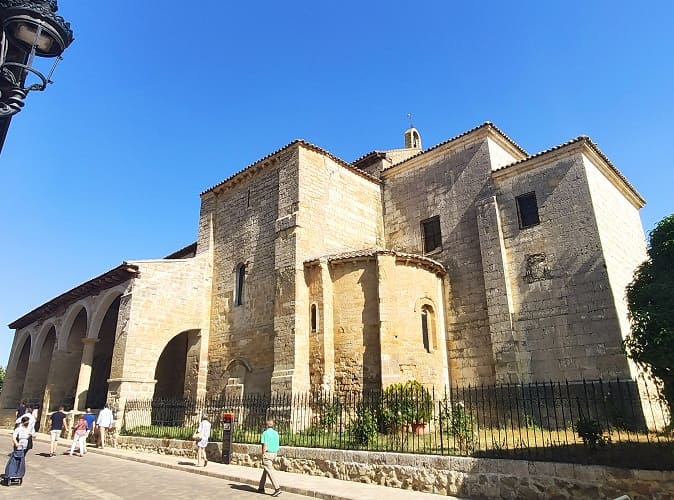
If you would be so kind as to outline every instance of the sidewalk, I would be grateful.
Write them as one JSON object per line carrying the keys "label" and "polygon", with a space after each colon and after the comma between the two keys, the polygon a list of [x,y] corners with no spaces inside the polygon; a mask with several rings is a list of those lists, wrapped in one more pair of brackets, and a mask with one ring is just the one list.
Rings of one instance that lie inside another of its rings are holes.
{"label": "sidewalk", "polygon": [[[383,498],[387,500],[410,500],[457,499],[454,497],[413,491],[315,476],[278,471],[277,476],[282,490],[310,497],[331,500],[379,500]],[[100,449],[88,446],[89,452],[146,464],[183,471],[187,473],[199,474],[258,487],[262,469],[250,467],[209,462],[207,468],[196,468],[194,458],[171,455],[162,455],[111,448]],[[38,433],[36,440],[49,443],[49,435]],[[59,446],[70,446],[71,440],[59,439]],[[271,494],[271,488],[266,489]]]}

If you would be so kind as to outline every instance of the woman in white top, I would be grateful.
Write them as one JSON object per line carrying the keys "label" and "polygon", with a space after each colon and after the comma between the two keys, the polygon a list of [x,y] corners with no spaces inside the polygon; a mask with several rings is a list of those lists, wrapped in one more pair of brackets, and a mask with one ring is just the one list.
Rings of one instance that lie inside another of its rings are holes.
{"label": "woman in white top", "polygon": [[202,438],[196,443],[197,447],[197,467],[201,466],[206,467],[208,463],[206,455],[206,448],[208,444],[211,429],[211,425],[208,419],[207,415],[204,414],[198,428],[197,432]]}
{"label": "woman in white top", "polygon": [[23,450],[25,451],[28,445],[29,438],[31,437],[31,430],[29,429],[30,419],[28,416],[24,416],[21,418],[20,425],[13,431],[13,441],[15,450]]}

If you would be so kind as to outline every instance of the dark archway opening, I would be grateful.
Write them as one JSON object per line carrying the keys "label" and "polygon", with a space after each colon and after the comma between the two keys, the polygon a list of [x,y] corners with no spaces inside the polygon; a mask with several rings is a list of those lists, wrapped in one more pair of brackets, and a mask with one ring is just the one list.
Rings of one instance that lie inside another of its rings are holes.
{"label": "dark archway opening", "polygon": [[157,381],[155,387],[153,398],[182,398],[185,391],[185,382],[186,366],[189,338],[189,332],[183,332],[172,339],[165,347],[158,361],[154,376]]}
{"label": "dark archway opening", "polygon": [[22,400],[24,385],[27,373],[31,347],[31,338],[29,335],[25,341],[19,355],[14,373],[14,383],[3,388],[4,390],[9,392],[9,395],[6,400],[9,407],[17,407]]}
{"label": "dark archway opening", "polygon": [[95,346],[90,383],[87,391],[86,406],[93,408],[103,408],[107,400],[107,395],[109,386],[108,381],[110,377],[114,347],[118,318],[121,296],[115,299],[109,307],[102,322],[98,335],[99,340]]}
{"label": "dark archway opening", "polygon": [[34,373],[31,378],[31,388],[29,397],[31,400],[31,407],[35,407],[35,404],[42,404],[44,397],[47,382],[55,345],[56,341],[56,329],[52,326],[47,335],[42,346],[37,362],[34,368]]}

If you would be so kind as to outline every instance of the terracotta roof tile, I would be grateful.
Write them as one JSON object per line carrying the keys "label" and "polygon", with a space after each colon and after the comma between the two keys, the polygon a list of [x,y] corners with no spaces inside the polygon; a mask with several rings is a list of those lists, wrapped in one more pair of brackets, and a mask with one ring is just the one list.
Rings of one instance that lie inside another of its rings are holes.
{"label": "terracotta roof tile", "polygon": [[586,135],[582,135],[555,146],[517,161],[501,167],[493,171],[495,172],[499,172],[527,162],[533,159],[538,158],[562,149],[569,146],[576,144],[584,143],[593,150],[626,185],[638,198],[644,201],[642,197],[634,187],[593,141]]}
{"label": "terracotta roof tile", "polygon": [[374,247],[357,250],[351,250],[333,254],[329,254],[311,258],[304,261],[305,265],[323,259],[329,262],[353,259],[364,257],[373,257],[377,255],[391,255],[405,259],[415,260],[430,266],[437,272],[444,274],[446,271],[443,265],[439,262],[424,256],[416,254],[408,253],[385,249],[378,247]]}
{"label": "terracotta roof tile", "polygon": [[347,162],[326,150],[303,139],[297,139],[259,159],[253,163],[202,192],[201,195],[210,192],[244,174],[265,161],[270,159],[275,156],[296,145],[301,145],[315,151],[327,156],[340,165],[360,176],[377,183],[381,182],[379,179],[353,166]]}
{"label": "terracotta roof tile", "polygon": [[413,156],[401,162],[384,169],[384,171],[394,168],[427,153],[475,132],[484,128],[490,128],[494,130],[510,143],[514,147],[520,152],[525,155],[528,155],[527,151],[525,150],[495,125],[491,122],[487,121],[482,124],[444,141],[428,149],[424,150]]}

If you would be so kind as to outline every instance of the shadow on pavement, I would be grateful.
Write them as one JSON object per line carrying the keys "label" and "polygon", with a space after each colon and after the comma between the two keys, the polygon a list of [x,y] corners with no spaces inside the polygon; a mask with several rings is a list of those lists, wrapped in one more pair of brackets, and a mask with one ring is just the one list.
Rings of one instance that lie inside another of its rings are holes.
{"label": "shadow on pavement", "polygon": [[230,488],[237,490],[251,492],[257,492],[257,488],[254,487],[249,485],[239,484],[230,483]]}

